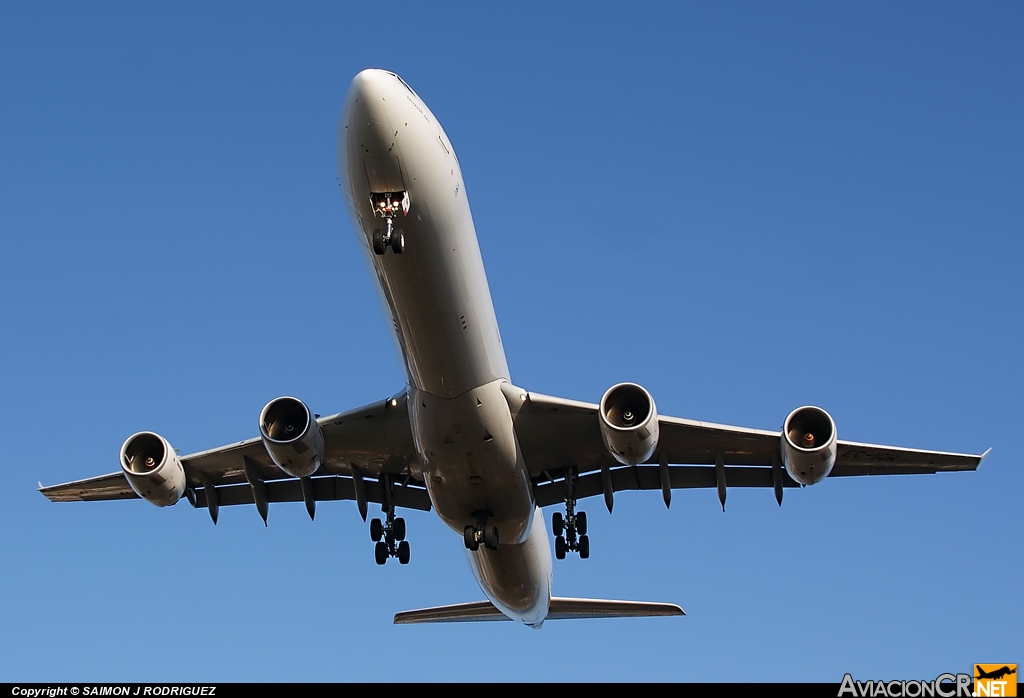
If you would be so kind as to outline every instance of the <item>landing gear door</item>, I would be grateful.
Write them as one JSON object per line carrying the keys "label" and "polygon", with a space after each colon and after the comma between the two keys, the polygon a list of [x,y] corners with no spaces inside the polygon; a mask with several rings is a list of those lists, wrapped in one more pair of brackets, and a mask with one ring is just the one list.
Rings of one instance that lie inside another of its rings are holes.
{"label": "landing gear door", "polygon": [[383,157],[364,157],[364,165],[368,179],[369,191],[373,193],[402,192],[406,189],[401,171],[399,157],[390,155]]}

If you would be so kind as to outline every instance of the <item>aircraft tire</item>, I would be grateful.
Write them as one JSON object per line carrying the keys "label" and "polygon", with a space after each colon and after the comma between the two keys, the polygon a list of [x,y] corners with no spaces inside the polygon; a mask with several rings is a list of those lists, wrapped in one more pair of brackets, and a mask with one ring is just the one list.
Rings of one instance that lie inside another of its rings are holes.
{"label": "aircraft tire", "polygon": [[393,526],[394,537],[398,541],[404,541],[407,533],[405,519],[400,517],[395,519]]}
{"label": "aircraft tire", "polygon": [[587,535],[587,520],[586,513],[581,511],[577,513],[576,518],[576,524],[578,533],[582,535]]}
{"label": "aircraft tire", "polygon": [[410,557],[410,544],[406,541],[402,540],[400,543],[397,550],[398,559],[400,564],[404,565],[409,563]]}
{"label": "aircraft tire", "polygon": [[386,250],[384,243],[383,232],[379,229],[374,231],[372,238],[372,244],[374,253],[379,256],[384,254]]}
{"label": "aircraft tire", "polygon": [[404,235],[400,228],[392,231],[391,246],[395,254],[401,254],[404,250],[405,246]]}
{"label": "aircraft tire", "polygon": [[464,542],[467,549],[471,551],[476,551],[479,545],[475,537],[476,531],[475,527],[471,526],[466,526],[464,530]]}
{"label": "aircraft tire", "polygon": [[379,565],[384,565],[389,557],[389,553],[388,546],[382,541],[376,543],[374,551],[375,562]]}
{"label": "aircraft tire", "polygon": [[552,515],[552,532],[556,537],[561,536],[563,532],[564,522],[562,514],[556,511]]}
{"label": "aircraft tire", "polygon": [[383,536],[383,526],[381,520],[377,518],[375,518],[370,521],[370,536],[372,541],[376,542],[380,541]]}
{"label": "aircraft tire", "polygon": [[578,551],[581,559],[585,559],[589,558],[590,552],[589,537],[586,535],[581,535],[579,542]]}
{"label": "aircraft tire", "polygon": [[555,555],[557,559],[561,560],[565,558],[566,554],[566,543],[564,538],[560,535],[555,538]]}

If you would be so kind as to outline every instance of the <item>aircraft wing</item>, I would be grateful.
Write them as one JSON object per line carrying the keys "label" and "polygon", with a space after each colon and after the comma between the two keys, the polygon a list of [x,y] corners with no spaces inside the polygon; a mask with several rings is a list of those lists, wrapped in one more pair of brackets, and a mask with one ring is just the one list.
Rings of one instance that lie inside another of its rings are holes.
{"label": "aircraft wing", "polygon": [[[430,511],[431,505],[425,487],[417,478],[417,458],[413,444],[405,395],[317,420],[324,434],[325,457],[317,473],[310,478],[313,501],[350,499],[381,503],[390,495],[397,506]],[[214,501],[211,511],[218,506],[256,503],[255,488],[262,489],[268,502],[305,500],[300,481],[287,475],[272,462],[259,437],[180,457],[187,479],[186,496],[195,507],[208,507]],[[138,498],[121,471],[39,489],[52,501],[94,501]]]}
{"label": "aircraft wing", "polygon": [[[534,481],[539,506],[562,502],[566,492],[566,474],[573,468],[576,474],[576,498],[604,494],[609,503],[611,492],[632,489],[655,489],[718,488],[724,500],[724,487],[799,487],[782,468],[772,467],[779,462],[782,433],[660,416],[658,449],[647,463],[624,467],[607,452],[601,437],[598,413],[599,405],[527,392],[514,417],[517,436]],[[975,455],[910,449],[839,440],[837,460],[829,477],[893,474],[917,474],[976,469],[987,454]],[[716,470],[716,458],[720,453],[724,471],[721,481]],[[667,466],[667,477],[663,479],[662,458]]]}

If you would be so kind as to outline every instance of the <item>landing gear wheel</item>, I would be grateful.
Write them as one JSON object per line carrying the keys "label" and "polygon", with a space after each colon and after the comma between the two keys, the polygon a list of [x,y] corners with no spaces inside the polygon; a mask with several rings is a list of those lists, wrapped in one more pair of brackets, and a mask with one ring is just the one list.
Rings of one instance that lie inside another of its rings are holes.
{"label": "landing gear wheel", "polygon": [[577,476],[575,470],[571,468],[564,473],[565,493],[565,513],[556,512],[552,513],[552,531],[555,537],[555,550],[556,558],[560,560],[565,558],[567,552],[577,552],[583,560],[588,558],[590,552],[587,515],[582,511],[576,511],[576,484]]}
{"label": "landing gear wheel", "polygon": [[556,537],[561,536],[563,532],[564,522],[563,515],[559,512],[554,512],[552,516],[552,532]]}
{"label": "landing gear wheel", "polygon": [[391,247],[395,254],[401,254],[404,250],[405,244],[403,232],[399,229],[393,229],[391,240]]}
{"label": "landing gear wheel", "polygon": [[379,256],[385,254],[386,248],[384,240],[384,234],[380,229],[374,231],[372,238],[372,244],[374,253]]}
{"label": "landing gear wheel", "polygon": [[477,551],[479,544],[476,538],[476,528],[473,526],[466,526],[464,530],[464,542],[467,549],[471,551]]}
{"label": "landing gear wheel", "polygon": [[[383,493],[382,511],[384,515],[383,520],[379,518],[371,519],[369,524],[371,540],[375,541],[374,554],[375,560],[378,565],[384,565],[390,557],[398,557],[401,564],[407,564],[409,560],[410,546],[406,540],[407,530],[406,522],[403,518],[395,516],[394,487],[394,476],[384,473],[380,477]],[[375,235],[380,233],[379,229]]]}
{"label": "landing gear wheel", "polygon": [[484,541],[485,547],[491,550],[496,550],[499,544],[498,533],[498,529],[494,526],[485,527],[484,534]]}

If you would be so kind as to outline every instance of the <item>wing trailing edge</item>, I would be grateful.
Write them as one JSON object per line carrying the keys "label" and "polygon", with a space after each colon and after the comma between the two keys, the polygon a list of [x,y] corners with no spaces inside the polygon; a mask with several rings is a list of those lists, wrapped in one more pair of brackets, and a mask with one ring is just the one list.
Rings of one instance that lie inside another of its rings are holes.
{"label": "wing trailing edge", "polygon": [[[683,609],[677,605],[668,603],[576,598],[552,597],[546,620],[563,620],[593,618],[614,618],[676,616],[685,615]],[[395,614],[394,624],[457,622],[504,621],[511,620],[488,601],[480,601],[406,611]]]}

